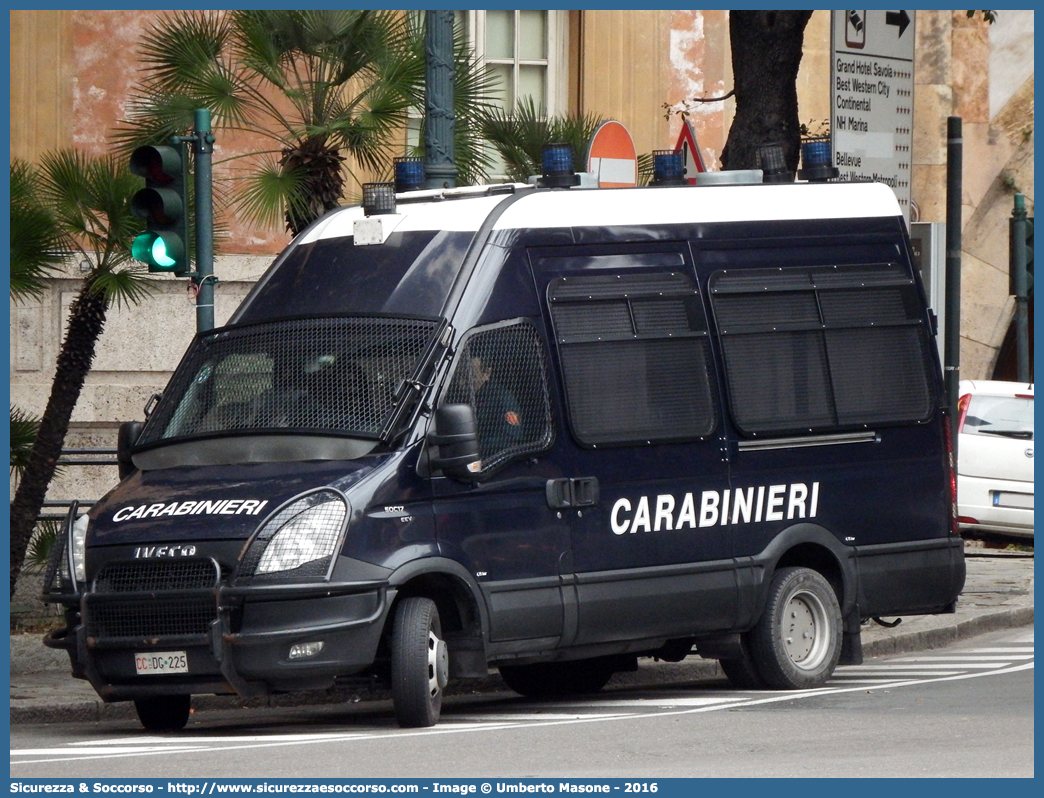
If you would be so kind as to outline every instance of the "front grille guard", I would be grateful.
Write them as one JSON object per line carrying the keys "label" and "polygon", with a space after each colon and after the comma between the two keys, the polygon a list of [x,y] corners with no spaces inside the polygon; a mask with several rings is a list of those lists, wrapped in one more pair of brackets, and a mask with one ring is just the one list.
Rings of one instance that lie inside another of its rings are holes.
{"label": "front grille guard", "polygon": [[75,582],[72,543],[73,526],[76,520],[79,504],[73,501],[63,522],[62,533],[56,537],[50,553],[44,575],[41,598],[46,603],[59,603],[67,605],[79,603],[81,589]]}
{"label": "front grille guard", "polygon": [[[209,588],[83,593],[80,603],[82,622],[77,628],[75,637],[68,635],[50,645],[57,648],[74,648],[85,677],[104,701],[116,701],[142,697],[152,692],[158,695],[170,693],[170,683],[122,685],[109,682],[99,670],[92,652],[133,648],[143,651],[199,646],[208,647],[220,667],[224,682],[199,682],[198,677],[179,678],[178,682],[197,692],[234,692],[245,698],[263,696],[269,692],[266,684],[247,681],[234,668],[232,647],[299,637],[304,630],[297,628],[250,634],[233,631],[232,617],[247,598],[267,600],[318,598],[373,592],[379,594],[375,610],[370,616],[323,627],[307,627],[307,632],[322,634],[373,624],[385,615],[388,607],[388,580],[343,583],[271,584],[235,587],[222,583],[219,564],[212,559],[215,577],[214,584]],[[213,601],[213,618],[205,631],[187,635],[161,635],[118,637],[92,637],[88,635],[94,609],[105,604],[113,605],[145,602],[182,601],[207,598]],[[119,561],[105,567],[128,564]]]}

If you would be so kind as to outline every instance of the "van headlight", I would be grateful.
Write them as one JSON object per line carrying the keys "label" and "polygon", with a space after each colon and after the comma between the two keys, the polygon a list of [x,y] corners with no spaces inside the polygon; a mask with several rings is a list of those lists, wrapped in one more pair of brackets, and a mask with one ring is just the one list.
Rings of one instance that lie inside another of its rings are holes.
{"label": "van headlight", "polygon": [[78,517],[72,527],[71,542],[71,550],[74,578],[76,583],[86,582],[85,553],[85,542],[89,521],[89,516],[85,513]]}
{"label": "van headlight", "polygon": [[293,500],[278,510],[264,522],[249,545],[241,570],[241,578],[264,577],[293,571],[292,577],[328,578],[336,551],[343,537],[347,522],[349,505],[343,494],[329,489],[321,489]]}

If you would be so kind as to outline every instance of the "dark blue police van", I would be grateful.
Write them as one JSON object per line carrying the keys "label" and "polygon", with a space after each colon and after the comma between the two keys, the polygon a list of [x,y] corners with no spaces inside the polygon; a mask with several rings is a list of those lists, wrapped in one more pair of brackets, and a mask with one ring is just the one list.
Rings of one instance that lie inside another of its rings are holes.
{"label": "dark blue police van", "polygon": [[516,185],[393,194],[374,189],[368,205],[333,211],[291,242],[224,327],[198,334],[147,420],[121,428],[122,482],[85,514],[71,513],[45,585],[47,599],[65,606],[66,625],[45,640],[69,652],[74,676],[88,680],[106,701],[133,700],[145,728],[164,731],[185,726],[192,694],[268,695],[367,680],[389,686],[401,726],[436,724],[448,679],[485,676],[496,667],[509,687],[529,697],[593,692],[646,656],[675,662],[691,654],[718,659],[731,682],[745,688],[804,689],[824,684],[838,663],[861,662],[860,626],[869,617],[953,612],[966,572],[956,524],[950,435],[930,312],[912,265],[905,224],[892,191],[882,184],[794,183],[565,191]]}

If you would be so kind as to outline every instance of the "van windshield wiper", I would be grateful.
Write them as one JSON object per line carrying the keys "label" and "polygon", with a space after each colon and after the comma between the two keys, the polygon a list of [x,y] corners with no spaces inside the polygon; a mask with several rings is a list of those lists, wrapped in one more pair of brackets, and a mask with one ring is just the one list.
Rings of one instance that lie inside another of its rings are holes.
{"label": "van windshield wiper", "polygon": [[981,434],[987,434],[1012,438],[1018,439],[1033,440],[1033,431],[1029,430],[1015,430],[993,429],[983,429],[981,428],[977,431]]}

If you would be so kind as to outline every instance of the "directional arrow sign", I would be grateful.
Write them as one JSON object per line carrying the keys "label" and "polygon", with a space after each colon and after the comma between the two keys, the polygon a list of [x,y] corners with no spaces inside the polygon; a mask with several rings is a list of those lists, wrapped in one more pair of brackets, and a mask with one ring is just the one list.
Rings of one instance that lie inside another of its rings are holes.
{"label": "directional arrow sign", "polygon": [[885,21],[886,25],[898,27],[898,36],[901,37],[910,23],[910,18],[906,10],[902,10],[897,12],[885,12]]}

